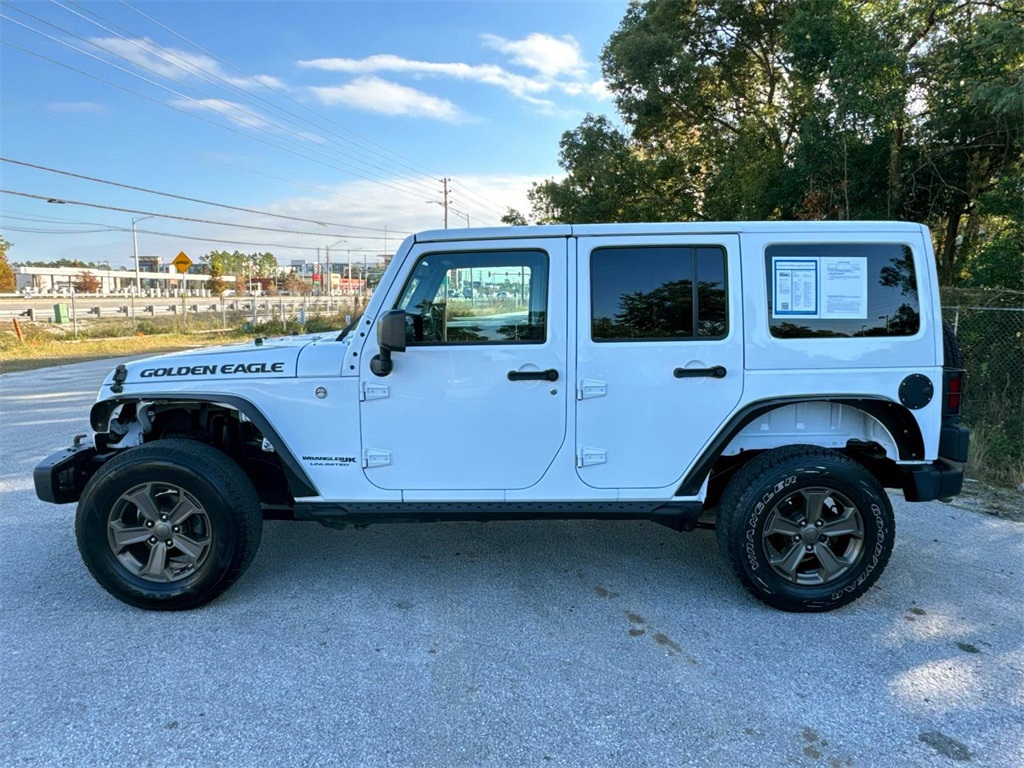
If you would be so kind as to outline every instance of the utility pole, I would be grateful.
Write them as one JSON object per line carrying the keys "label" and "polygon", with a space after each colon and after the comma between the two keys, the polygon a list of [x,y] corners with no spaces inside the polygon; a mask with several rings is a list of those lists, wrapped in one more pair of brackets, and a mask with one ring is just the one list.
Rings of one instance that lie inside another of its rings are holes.
{"label": "utility pole", "polygon": [[326,268],[328,275],[328,282],[327,293],[329,300],[332,294],[332,282],[331,267],[329,253],[329,246],[325,248],[325,252]]}
{"label": "utility pole", "polygon": [[449,189],[448,185],[450,181],[450,177],[445,177],[441,179],[443,186],[443,197],[444,219],[444,229],[448,229],[448,218],[449,196]]}

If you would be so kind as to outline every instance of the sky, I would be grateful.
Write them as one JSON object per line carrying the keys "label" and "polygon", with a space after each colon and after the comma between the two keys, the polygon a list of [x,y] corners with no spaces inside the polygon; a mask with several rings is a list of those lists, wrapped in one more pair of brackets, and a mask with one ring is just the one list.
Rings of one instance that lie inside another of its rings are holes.
{"label": "sky", "polygon": [[[136,219],[139,254],[169,260],[183,250],[194,260],[214,249],[273,252],[282,264],[326,256],[356,260],[393,251],[407,233],[443,227],[443,178],[449,178],[449,227],[496,226],[508,206],[527,212],[530,183],[558,175],[558,141],[588,113],[614,115],[614,105],[601,77],[599,54],[625,13],[627,1],[297,2],[145,2],[138,0],[6,0],[0,7],[0,212],[0,233],[14,245],[7,257],[13,262],[76,259],[133,267],[132,218]],[[73,177],[67,173],[212,203],[221,207]]]}

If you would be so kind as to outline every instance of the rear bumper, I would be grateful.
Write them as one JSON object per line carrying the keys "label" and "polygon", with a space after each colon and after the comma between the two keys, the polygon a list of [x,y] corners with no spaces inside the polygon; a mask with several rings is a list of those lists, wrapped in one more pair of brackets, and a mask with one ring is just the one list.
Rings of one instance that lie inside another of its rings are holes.
{"label": "rear bumper", "polygon": [[77,501],[85,485],[106,457],[100,457],[91,443],[80,442],[76,437],[76,443],[71,447],[51,455],[38,464],[32,472],[37,496],[42,501],[59,504],[69,503]]}
{"label": "rear bumper", "polygon": [[936,499],[947,500],[959,494],[962,488],[964,476],[964,464],[941,458],[934,463],[909,470],[903,485],[904,495],[907,500],[913,502],[931,501]]}

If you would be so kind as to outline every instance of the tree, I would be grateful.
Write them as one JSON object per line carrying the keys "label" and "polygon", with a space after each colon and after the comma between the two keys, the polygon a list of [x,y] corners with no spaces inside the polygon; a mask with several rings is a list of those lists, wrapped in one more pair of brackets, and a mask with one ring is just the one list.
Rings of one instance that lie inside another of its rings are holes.
{"label": "tree", "polygon": [[282,286],[290,295],[308,295],[312,292],[312,287],[311,283],[302,280],[300,276],[293,272],[289,272],[285,277]]}
{"label": "tree", "polygon": [[535,183],[530,193],[534,216],[544,221],[704,219],[894,219],[926,222],[933,230],[942,280],[948,283],[974,280],[973,273],[1017,285],[1024,220],[1024,34],[1024,0],[707,0],[647,0],[633,2],[602,53],[603,71],[625,126],[591,116],[561,138],[559,161],[566,178]]}
{"label": "tree", "polygon": [[0,234],[0,292],[7,293],[13,292],[17,290],[16,278],[7,258],[7,252],[13,245]]}
{"label": "tree", "polygon": [[277,275],[277,258],[271,253],[244,254],[238,251],[231,252],[223,251],[212,251],[199,258],[207,265],[211,279],[208,286],[215,295],[221,295],[228,289],[234,290],[239,282],[245,283],[249,278],[269,278]]}
{"label": "tree", "polygon": [[515,209],[508,207],[505,214],[501,218],[501,223],[511,226],[525,226],[529,224],[526,218],[522,213]]}
{"label": "tree", "polygon": [[78,293],[97,293],[100,288],[100,282],[98,278],[89,271],[81,271],[74,279],[72,284],[74,289]]}

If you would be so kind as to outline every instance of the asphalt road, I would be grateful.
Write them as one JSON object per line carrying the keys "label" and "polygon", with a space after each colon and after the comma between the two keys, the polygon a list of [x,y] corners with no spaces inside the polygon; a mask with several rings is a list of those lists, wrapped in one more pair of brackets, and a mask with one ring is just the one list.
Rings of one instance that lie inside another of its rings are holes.
{"label": "asphalt road", "polygon": [[484,766],[881,766],[1024,766],[1024,526],[937,503],[909,505],[895,498],[898,540],[890,565],[876,587],[852,606],[826,615],[793,615],[770,610],[746,595],[719,558],[711,531],[681,534],[651,523],[584,522],[400,525],[336,531],[310,523],[269,522],[257,560],[241,581],[215,603],[190,613],[162,614],[131,609],[96,586],[78,557],[73,536],[73,506],[46,505],[35,499],[30,472],[37,460],[87,430],[86,414],[100,380],[115,360],[0,375],[0,765],[222,766]]}

